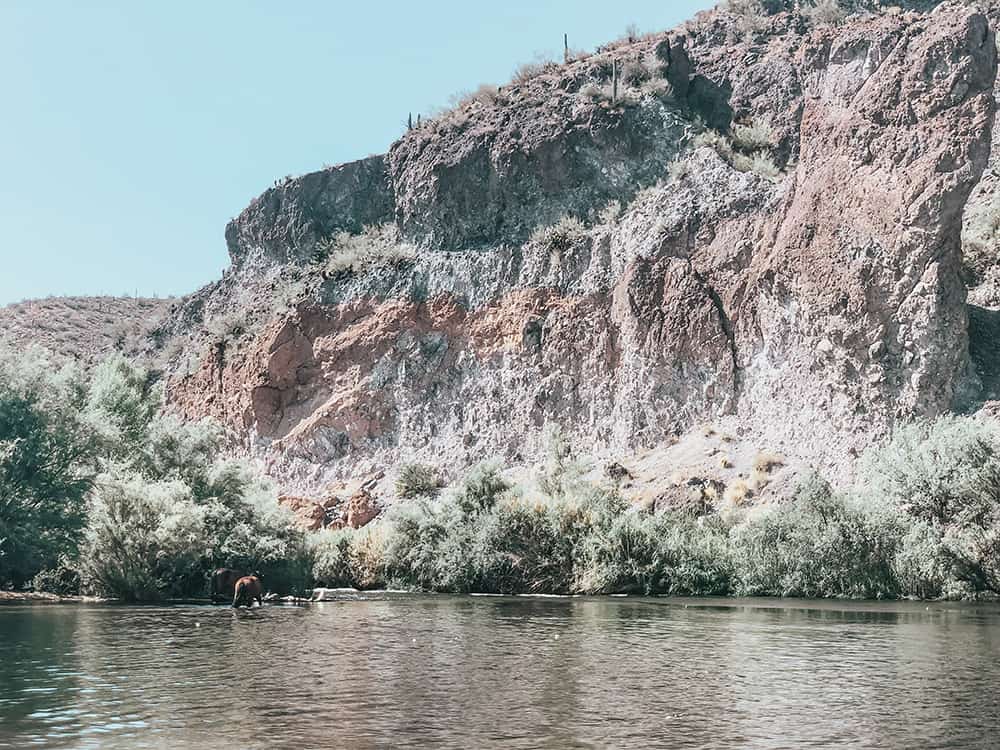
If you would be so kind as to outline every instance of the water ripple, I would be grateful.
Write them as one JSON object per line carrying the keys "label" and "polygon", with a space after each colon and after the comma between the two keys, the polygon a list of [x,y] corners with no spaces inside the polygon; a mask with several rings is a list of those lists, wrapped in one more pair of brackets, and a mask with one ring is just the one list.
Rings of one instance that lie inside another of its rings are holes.
{"label": "water ripple", "polygon": [[111,748],[504,747],[843,748],[994,747],[1000,728],[1000,611],[997,607],[852,604],[754,601],[396,596],[237,612],[225,607],[6,606],[0,609],[0,747]]}

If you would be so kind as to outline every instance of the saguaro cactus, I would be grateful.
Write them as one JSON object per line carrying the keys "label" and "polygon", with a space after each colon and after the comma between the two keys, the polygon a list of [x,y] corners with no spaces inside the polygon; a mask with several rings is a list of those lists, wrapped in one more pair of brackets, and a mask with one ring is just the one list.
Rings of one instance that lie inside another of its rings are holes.
{"label": "saguaro cactus", "polygon": [[564,63],[568,63],[569,61],[568,34],[564,33]]}
{"label": "saguaro cactus", "polygon": [[616,59],[612,59],[612,103],[617,103],[618,95],[618,83],[619,77],[618,64]]}

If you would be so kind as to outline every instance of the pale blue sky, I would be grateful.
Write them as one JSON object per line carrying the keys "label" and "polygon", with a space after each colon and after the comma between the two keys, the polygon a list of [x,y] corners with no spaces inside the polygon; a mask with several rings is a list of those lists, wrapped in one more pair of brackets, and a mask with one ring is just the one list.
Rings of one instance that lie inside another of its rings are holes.
{"label": "pale blue sky", "polygon": [[219,276],[228,261],[223,234],[225,223],[277,178],[381,152],[402,132],[407,114],[443,106],[454,93],[508,80],[515,66],[540,54],[560,55],[564,31],[574,48],[589,49],[620,35],[630,22],[645,30],[666,29],[715,3],[710,0],[559,0],[408,2],[92,2],[0,1],[0,304],[51,294],[184,294]]}

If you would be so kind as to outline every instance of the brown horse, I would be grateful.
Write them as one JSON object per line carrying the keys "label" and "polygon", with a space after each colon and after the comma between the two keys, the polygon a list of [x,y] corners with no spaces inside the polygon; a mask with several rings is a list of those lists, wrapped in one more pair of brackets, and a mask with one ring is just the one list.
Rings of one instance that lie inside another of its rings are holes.
{"label": "brown horse", "polygon": [[244,604],[249,608],[253,606],[253,600],[256,599],[259,606],[262,606],[262,584],[259,574],[241,577],[235,584],[235,593],[233,601],[233,607],[236,608]]}
{"label": "brown horse", "polygon": [[213,571],[210,578],[210,596],[213,603],[221,601],[229,601],[234,594],[236,582],[244,575],[234,569],[224,568],[220,568]]}

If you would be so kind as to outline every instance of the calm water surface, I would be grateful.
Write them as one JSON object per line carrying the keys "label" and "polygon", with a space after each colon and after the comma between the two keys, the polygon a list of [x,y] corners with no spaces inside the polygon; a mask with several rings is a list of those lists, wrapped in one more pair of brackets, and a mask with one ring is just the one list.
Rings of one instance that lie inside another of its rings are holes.
{"label": "calm water surface", "polygon": [[791,601],[754,601],[377,596],[301,607],[268,606],[250,612],[204,606],[0,605],[0,747],[135,748],[536,747],[799,748],[1000,748],[1000,608],[993,606],[927,605],[853,605]]}

